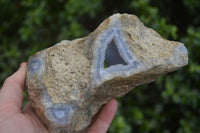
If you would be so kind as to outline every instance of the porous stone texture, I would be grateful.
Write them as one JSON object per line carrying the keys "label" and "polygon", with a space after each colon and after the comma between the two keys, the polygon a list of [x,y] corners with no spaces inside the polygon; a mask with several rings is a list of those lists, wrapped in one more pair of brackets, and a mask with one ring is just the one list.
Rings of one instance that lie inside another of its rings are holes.
{"label": "porous stone texture", "polygon": [[45,125],[51,133],[78,133],[86,130],[89,126],[93,117],[103,105],[113,98],[119,97],[124,95],[138,85],[149,83],[166,73],[173,71],[188,64],[188,55],[187,50],[183,44],[179,42],[165,40],[157,33],[153,30],[144,26],[135,15],[123,14],[115,14],[107,19],[93,32],[86,37],[70,41],[63,41],[54,46],[39,52],[29,58],[26,79],[27,92],[33,107],[37,115]]}

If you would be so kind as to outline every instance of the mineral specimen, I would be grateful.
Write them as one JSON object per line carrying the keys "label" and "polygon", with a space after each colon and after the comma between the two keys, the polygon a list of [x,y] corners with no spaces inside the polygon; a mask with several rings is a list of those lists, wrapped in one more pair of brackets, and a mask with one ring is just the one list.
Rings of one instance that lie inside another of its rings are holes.
{"label": "mineral specimen", "polygon": [[96,114],[103,104],[107,102],[112,98],[119,97],[124,95],[135,87],[142,84],[149,83],[168,72],[173,71],[187,64],[188,62],[188,55],[187,50],[183,44],[179,42],[165,40],[157,33],[153,30],[144,26],[135,15],[123,14],[115,14],[106,20],[93,32],[86,37],[70,41],[63,41],[54,46],[39,52],[29,58],[27,72],[26,81],[27,91],[33,107],[37,115],[46,126],[51,133],[78,133],[87,129],[91,122],[92,117]]}

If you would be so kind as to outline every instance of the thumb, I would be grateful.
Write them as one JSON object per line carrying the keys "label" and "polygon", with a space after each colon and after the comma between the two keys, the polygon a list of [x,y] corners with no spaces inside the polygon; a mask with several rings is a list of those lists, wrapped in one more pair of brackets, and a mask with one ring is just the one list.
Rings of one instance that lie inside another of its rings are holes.
{"label": "thumb", "polygon": [[10,76],[6,79],[0,92],[0,107],[8,108],[13,111],[20,111],[22,105],[23,95],[24,86],[25,80],[26,70],[27,62],[26,64],[25,62],[21,64],[20,67],[17,72]]}

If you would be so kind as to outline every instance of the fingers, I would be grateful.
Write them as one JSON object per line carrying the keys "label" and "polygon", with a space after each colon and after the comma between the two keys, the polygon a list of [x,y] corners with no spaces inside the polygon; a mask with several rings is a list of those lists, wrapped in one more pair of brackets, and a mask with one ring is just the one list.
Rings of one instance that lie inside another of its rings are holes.
{"label": "fingers", "polygon": [[93,124],[88,131],[88,133],[106,133],[106,132],[108,129],[112,121],[117,109],[117,101],[114,99],[113,99],[110,101],[105,105],[104,106],[98,115],[96,120]]}
{"label": "fingers", "polygon": [[16,72],[12,75],[6,79],[0,92],[0,107],[3,108],[14,111],[20,111],[22,105],[23,95],[24,85],[25,81],[26,69],[27,62],[26,64],[25,62],[21,64],[20,67],[17,72]]}

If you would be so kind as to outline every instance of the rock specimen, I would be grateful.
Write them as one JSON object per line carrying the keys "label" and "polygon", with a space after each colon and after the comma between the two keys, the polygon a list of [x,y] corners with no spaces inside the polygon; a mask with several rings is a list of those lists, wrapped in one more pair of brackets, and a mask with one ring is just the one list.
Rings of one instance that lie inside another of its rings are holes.
{"label": "rock specimen", "polygon": [[164,39],[157,33],[153,30],[144,26],[135,15],[123,14],[115,14],[106,20],[93,32],[86,37],[70,41],[63,41],[54,46],[39,52],[29,58],[27,71],[26,84],[29,97],[35,112],[51,133],[78,133],[87,129],[91,122],[92,117],[96,114],[103,104],[107,102],[112,98],[119,97],[124,95],[135,87],[142,84],[149,83],[166,73],[173,71],[187,64],[188,62],[188,55],[187,50],[183,44],[178,42],[170,41]]}

